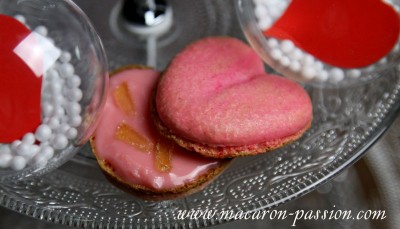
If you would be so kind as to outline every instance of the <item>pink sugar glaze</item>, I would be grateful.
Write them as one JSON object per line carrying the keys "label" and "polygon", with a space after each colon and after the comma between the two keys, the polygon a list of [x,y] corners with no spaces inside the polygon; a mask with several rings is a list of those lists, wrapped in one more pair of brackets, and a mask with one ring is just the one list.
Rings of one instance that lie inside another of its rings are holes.
{"label": "pink sugar glaze", "polygon": [[162,122],[176,134],[190,140],[201,143],[220,146],[240,146],[254,144],[258,144],[289,137],[306,128],[312,118],[312,107],[310,98],[304,89],[292,81],[276,76],[265,74],[262,61],[252,49],[243,43],[233,38],[207,38],[194,43],[177,55],[170,65],[159,83],[156,99],[157,111]]}
{"label": "pink sugar glaze", "polygon": [[[156,169],[154,153],[146,153],[136,149],[127,144],[115,139],[115,134],[118,124],[124,121],[136,130],[136,131],[150,140],[155,144],[157,139],[161,137],[156,131],[151,119],[150,108],[152,91],[160,74],[153,70],[147,70],[129,69],[115,75],[110,78],[110,88],[104,111],[101,117],[99,125],[95,133],[95,138],[94,142],[98,159],[107,161],[115,170],[114,173],[128,183],[140,185],[158,190],[173,189],[194,181],[198,177],[206,173],[220,164],[218,160],[206,158],[178,147],[176,151],[172,155],[172,168],[170,172],[161,172]],[[134,118],[129,117],[118,108],[113,97],[113,92],[115,88],[123,82],[127,82],[130,92],[131,97],[134,101],[136,113]]]}

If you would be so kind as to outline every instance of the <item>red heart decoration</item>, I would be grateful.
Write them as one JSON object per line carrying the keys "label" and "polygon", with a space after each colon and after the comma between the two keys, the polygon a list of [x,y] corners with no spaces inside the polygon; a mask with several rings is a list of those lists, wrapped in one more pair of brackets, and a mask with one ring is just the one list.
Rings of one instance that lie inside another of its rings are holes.
{"label": "red heart decoration", "polygon": [[34,73],[28,66],[13,50],[32,32],[28,28],[14,18],[4,15],[0,15],[0,92],[0,142],[7,143],[17,139],[21,139],[25,133],[34,131],[41,122],[41,113],[40,106],[41,98],[42,76],[37,77]]}
{"label": "red heart decoration", "polygon": [[349,68],[357,68],[366,66],[375,63],[390,52],[398,40],[399,34],[399,17],[396,11],[389,5],[380,0],[292,0],[286,11],[276,22],[272,27],[264,32],[265,35],[282,39],[290,39],[299,47],[324,62],[338,67]]}

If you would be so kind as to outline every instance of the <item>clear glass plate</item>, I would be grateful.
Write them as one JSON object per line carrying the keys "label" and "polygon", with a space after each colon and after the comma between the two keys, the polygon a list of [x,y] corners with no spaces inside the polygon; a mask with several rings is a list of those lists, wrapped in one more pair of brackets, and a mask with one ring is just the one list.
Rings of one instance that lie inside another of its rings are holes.
{"label": "clear glass plate", "polygon": [[[313,101],[314,109],[314,119],[311,128],[302,139],[279,150],[257,156],[236,159],[228,170],[203,190],[185,198],[165,201],[146,201],[127,194],[114,187],[104,177],[91,153],[90,146],[86,145],[74,159],[55,171],[40,178],[18,181],[4,182],[0,184],[0,205],[16,211],[36,218],[61,224],[85,228],[197,228],[214,225],[233,220],[220,218],[204,219],[176,219],[180,210],[215,210],[252,211],[271,208],[304,195],[315,189],[335,176],[362,156],[366,149],[374,143],[389,126],[397,115],[400,104],[400,67],[385,71],[384,76],[369,83],[348,88],[336,89],[307,88]],[[162,70],[173,55],[188,42],[207,35],[230,35],[242,38],[232,5],[225,1],[208,0],[204,1],[177,1],[171,1],[172,6],[180,9],[174,11],[174,18],[190,18],[190,20],[179,20],[173,26],[174,36],[167,34],[158,45],[159,57],[157,67]],[[94,5],[87,1],[82,0],[77,2],[89,16],[103,39],[110,61],[110,65],[114,69],[127,64],[143,63],[146,49],[138,45],[117,42],[110,27],[110,12],[104,12],[104,8],[112,10],[117,2],[102,0]],[[180,32],[197,24],[195,33]]]}

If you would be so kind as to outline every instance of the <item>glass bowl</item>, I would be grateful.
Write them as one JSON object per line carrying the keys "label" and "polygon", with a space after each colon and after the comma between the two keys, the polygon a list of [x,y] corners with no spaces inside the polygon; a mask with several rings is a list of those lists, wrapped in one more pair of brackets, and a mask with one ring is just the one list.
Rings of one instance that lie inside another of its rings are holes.
{"label": "glass bowl", "polygon": [[[352,1],[336,3],[330,2],[327,6],[321,5],[327,3],[286,0],[281,1],[269,0],[254,0],[250,1],[236,0],[235,5],[237,14],[243,31],[248,41],[264,61],[274,69],[290,79],[306,84],[322,87],[336,87],[347,86],[366,82],[382,75],[384,71],[394,67],[399,60],[400,56],[398,10],[399,1],[377,1],[371,4],[372,0],[362,4]],[[384,25],[389,23],[388,28],[373,23],[369,24],[358,20],[367,14]],[[375,8],[373,17],[367,13],[372,12],[370,8]],[[381,14],[391,15],[387,18],[382,16]],[[380,22],[379,17],[383,18]]]}
{"label": "glass bowl", "polygon": [[3,63],[0,71],[2,75],[1,90],[0,133],[0,181],[12,179],[20,179],[44,173],[61,165],[73,156],[79,147],[85,143],[91,135],[103,103],[108,77],[108,67],[106,57],[100,40],[89,20],[85,15],[71,0],[32,0],[14,1],[0,0],[0,40],[2,41],[0,59]]}

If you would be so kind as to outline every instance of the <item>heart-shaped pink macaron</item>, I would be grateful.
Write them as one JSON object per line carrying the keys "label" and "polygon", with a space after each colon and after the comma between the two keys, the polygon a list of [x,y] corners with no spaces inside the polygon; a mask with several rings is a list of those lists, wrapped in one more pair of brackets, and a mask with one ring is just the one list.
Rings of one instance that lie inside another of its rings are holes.
{"label": "heart-shaped pink macaron", "polygon": [[[291,81],[281,77],[266,74],[261,60],[252,49],[237,39],[225,37],[203,39],[190,45],[174,58],[159,83],[155,100],[156,104],[156,111],[161,125],[169,130],[166,135],[170,134],[183,146],[198,151],[206,156],[219,157],[229,157],[241,155],[253,154],[276,148],[296,139],[309,127],[312,117],[312,106],[308,95],[303,88]],[[210,151],[200,149],[199,145],[214,148]],[[184,141],[191,142],[188,145]]]}
{"label": "heart-shaped pink macaron", "polygon": [[381,0],[292,0],[287,9],[271,28],[265,31],[265,35],[282,39],[288,39],[293,41],[296,45],[317,58],[326,63],[334,66],[346,68],[355,68],[364,67],[378,61],[392,50],[399,38],[399,16],[393,7]]}
{"label": "heart-shaped pink macaron", "polygon": [[[42,80],[42,76],[36,76],[27,64],[16,54],[15,50],[20,43],[31,34],[30,30],[20,22],[13,18],[5,15],[0,15],[0,105],[0,143],[7,143],[20,138],[26,133],[34,131],[40,123],[41,117],[41,112],[40,108]],[[28,52],[32,50],[25,50]]]}

